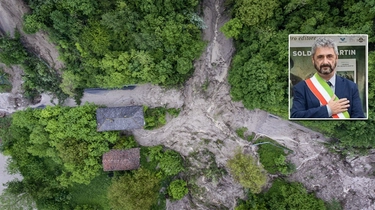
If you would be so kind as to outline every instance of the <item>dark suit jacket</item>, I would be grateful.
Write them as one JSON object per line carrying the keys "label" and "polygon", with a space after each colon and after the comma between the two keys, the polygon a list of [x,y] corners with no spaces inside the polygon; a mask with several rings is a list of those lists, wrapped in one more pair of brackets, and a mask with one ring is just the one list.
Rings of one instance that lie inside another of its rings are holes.
{"label": "dark suit jacket", "polygon": [[[327,108],[326,106],[321,106],[319,101],[311,91],[308,87],[305,81],[302,81],[293,87],[294,96],[293,94],[293,105],[291,109],[291,118],[329,118]],[[335,94],[339,99],[343,98],[347,98],[350,102],[350,107],[348,108],[348,112],[351,118],[365,118],[361,102],[356,84],[351,81],[336,75]]]}

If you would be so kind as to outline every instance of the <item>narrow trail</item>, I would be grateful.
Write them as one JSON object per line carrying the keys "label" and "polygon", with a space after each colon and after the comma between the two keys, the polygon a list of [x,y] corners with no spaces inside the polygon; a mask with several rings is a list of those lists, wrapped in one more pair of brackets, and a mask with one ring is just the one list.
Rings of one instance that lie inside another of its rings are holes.
{"label": "narrow trail", "polygon": [[[324,147],[323,143],[329,141],[323,135],[303,127],[295,123],[281,119],[261,110],[248,110],[239,102],[232,102],[230,95],[230,86],[227,81],[227,77],[232,57],[235,50],[232,40],[225,38],[219,29],[230,18],[224,10],[224,0],[203,0],[203,11],[204,21],[208,27],[203,30],[203,39],[209,42],[201,57],[194,62],[195,71],[182,90],[166,89],[151,85],[138,86],[133,90],[104,91],[94,94],[86,93],[82,99],[82,103],[89,102],[101,105],[113,106],[144,105],[153,107],[162,106],[181,108],[180,116],[169,120],[162,128],[150,131],[144,130],[136,130],[132,133],[141,145],[150,146],[162,144],[181,153],[187,160],[192,158],[188,155],[194,152],[201,152],[208,151],[214,155],[217,166],[224,168],[228,159],[232,157],[237,148],[241,148],[246,152],[255,155],[256,147],[236,135],[235,130],[242,127],[248,128],[246,135],[256,133],[256,137],[267,136],[294,151],[288,158],[298,167],[298,171],[290,176],[289,180],[302,182],[307,189],[317,191],[317,196],[328,201],[334,199],[342,201],[345,209],[375,209],[375,177],[369,175],[375,168],[375,153],[364,157],[340,159],[338,155],[332,154]],[[199,197],[188,196],[177,202],[168,202],[167,209],[210,209],[221,206],[233,209],[238,198],[244,198],[245,194],[240,186],[234,181],[230,175],[225,175],[215,182],[200,174],[195,181],[197,185],[204,189],[204,193]],[[204,158],[195,161],[197,170],[208,166],[208,160]],[[33,106],[46,105],[52,105],[49,95],[43,95],[41,102]],[[5,0],[0,3],[0,15],[3,14],[1,8],[10,4],[11,0]],[[55,48],[43,45],[39,47],[41,52],[45,51],[43,47],[47,47],[51,53]],[[66,101],[66,106],[76,106],[72,99]],[[4,23],[0,22],[0,26],[4,29]]]}

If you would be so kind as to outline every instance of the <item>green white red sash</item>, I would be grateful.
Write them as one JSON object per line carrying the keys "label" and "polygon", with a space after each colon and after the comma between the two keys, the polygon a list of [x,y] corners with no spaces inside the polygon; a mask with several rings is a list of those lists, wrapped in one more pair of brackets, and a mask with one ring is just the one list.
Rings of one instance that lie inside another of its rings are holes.
{"label": "green white red sash", "polygon": [[[305,80],[306,83],[309,88],[312,92],[317,98],[323,106],[328,104],[334,94],[332,90],[324,79],[323,79],[316,73],[315,72],[314,76],[309,79]],[[343,119],[350,118],[349,113],[346,111],[341,113],[335,114],[332,115],[333,118],[338,118]],[[334,100],[339,100],[337,96]]]}

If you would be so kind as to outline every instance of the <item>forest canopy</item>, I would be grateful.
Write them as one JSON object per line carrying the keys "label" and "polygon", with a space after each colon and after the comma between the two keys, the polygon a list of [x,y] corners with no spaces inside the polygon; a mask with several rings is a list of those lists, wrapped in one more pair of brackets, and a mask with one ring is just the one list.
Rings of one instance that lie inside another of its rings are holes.
{"label": "forest canopy", "polygon": [[89,0],[83,1],[25,0],[32,9],[32,13],[24,17],[24,30],[28,33],[33,33],[39,30],[44,30],[48,31],[52,40],[59,45],[61,59],[65,62],[65,67],[61,87],[65,93],[74,96],[81,88],[93,87],[116,88],[131,84],[149,83],[167,86],[182,84],[191,74],[193,70],[193,60],[200,55],[205,44],[201,39],[201,29],[204,25],[202,20],[196,12],[199,2],[194,0],[186,1],[133,1],[121,0],[99,1]]}
{"label": "forest canopy", "polygon": [[[15,112],[12,116],[12,122],[9,128],[9,133],[5,136],[3,148],[6,154],[11,154],[14,163],[22,174],[28,174],[32,173],[32,167],[41,167],[33,165],[43,164],[47,164],[55,166],[52,174],[57,177],[56,180],[61,186],[69,187],[75,183],[82,184],[87,184],[96,176],[102,168],[100,164],[102,154],[109,150],[109,144],[114,143],[117,139],[119,135],[115,132],[102,132],[100,133],[96,131],[96,117],[95,113],[97,106],[88,104],[87,105],[74,108],[57,106],[53,107],[48,106],[44,109],[28,109],[24,111]],[[44,173],[50,173],[47,171],[33,177],[35,179],[49,176]]]}

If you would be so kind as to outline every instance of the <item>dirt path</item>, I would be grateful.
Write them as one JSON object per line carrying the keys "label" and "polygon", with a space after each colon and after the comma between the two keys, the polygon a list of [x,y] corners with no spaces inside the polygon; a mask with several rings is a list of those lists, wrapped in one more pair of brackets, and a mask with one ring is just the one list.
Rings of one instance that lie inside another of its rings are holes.
{"label": "dirt path", "polygon": [[[203,4],[204,20],[208,28],[204,30],[203,38],[210,42],[202,55],[195,63],[195,72],[192,78],[188,80],[182,90],[166,90],[156,86],[149,85],[139,86],[133,90],[104,91],[96,94],[85,94],[82,101],[111,106],[123,106],[136,104],[140,105],[144,104],[153,107],[165,105],[169,107],[183,108],[178,118],[170,119],[165,127],[151,131],[141,130],[133,131],[138,143],[148,146],[162,144],[179,152],[194,163],[189,169],[191,173],[196,173],[196,179],[192,180],[201,190],[200,196],[194,195],[189,196],[177,202],[168,202],[168,209],[216,209],[222,206],[233,209],[236,204],[236,200],[245,196],[241,187],[228,175],[224,175],[217,180],[208,179],[206,175],[198,172],[212,164],[206,154],[214,154],[214,162],[219,167],[224,168],[228,159],[232,157],[238,146],[246,152],[255,154],[256,148],[248,142],[238,137],[235,132],[236,128],[248,127],[248,134],[253,132],[258,136],[267,136],[295,151],[289,158],[297,167],[297,172],[290,176],[290,180],[302,182],[310,190],[316,190],[318,196],[328,201],[335,199],[341,201],[346,209],[375,209],[375,178],[369,175],[375,170],[375,153],[365,157],[346,159],[341,159],[336,155],[329,153],[322,143],[328,141],[325,137],[299,125],[279,118],[261,110],[246,110],[241,103],[231,101],[229,93],[230,88],[227,79],[228,70],[234,50],[233,42],[223,36],[219,29],[228,19],[223,10],[223,0],[205,0]],[[43,95],[41,103],[34,106],[51,104],[48,95]],[[200,158],[196,159],[191,156],[192,151],[201,154]],[[73,100],[67,100],[66,105],[75,106]],[[10,0],[5,0],[0,6],[9,4]]]}

